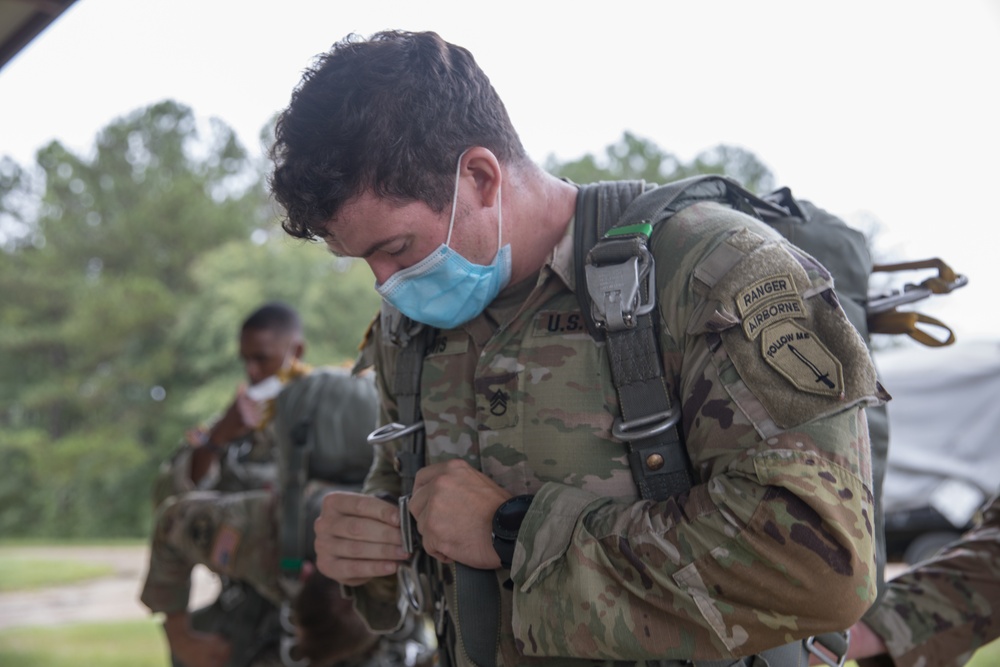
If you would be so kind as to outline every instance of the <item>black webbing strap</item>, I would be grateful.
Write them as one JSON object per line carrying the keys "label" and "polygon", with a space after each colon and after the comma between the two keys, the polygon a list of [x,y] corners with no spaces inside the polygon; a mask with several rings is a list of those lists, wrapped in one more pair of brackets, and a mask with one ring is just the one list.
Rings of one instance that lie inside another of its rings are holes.
{"label": "black webbing strap", "polygon": [[[633,237],[607,242],[600,241],[605,233],[621,219],[623,213],[646,188],[642,181],[602,183],[581,187],[578,195],[575,234],[577,293],[584,319],[593,336],[606,341],[612,377],[619,399],[621,419],[616,421],[615,435],[626,442],[630,468],[641,497],[654,500],[661,500],[688,490],[691,485],[690,466],[677,424],[679,412],[672,408],[669,389],[663,376],[663,366],[653,318],[655,311],[636,317],[631,327],[611,331],[597,323],[592,309],[586,267],[621,264],[636,256],[645,240]],[[640,290],[640,302],[648,302],[650,283],[643,280]]]}
{"label": "black webbing strap", "polygon": [[499,641],[500,623],[500,595],[496,572],[492,570],[483,570],[470,567],[456,562],[455,567],[456,608],[455,613],[461,633],[459,644],[471,661],[479,667],[495,667]]}
{"label": "black webbing strap", "polygon": [[[635,225],[657,225],[689,205],[702,201],[717,201],[759,218],[756,208],[787,214],[773,203],[760,199],[725,176],[703,175],[648,189],[643,181],[608,182],[582,186],[578,192],[575,237],[576,290],[583,317],[593,338],[607,341],[613,380],[619,396],[621,418],[612,434],[626,442],[632,474],[643,498],[658,500],[687,491],[691,485],[690,465],[679,428],[679,406],[671,406],[671,392],[662,373],[662,360],[655,328],[656,309],[624,318],[604,317],[599,312],[605,304],[623,300],[616,291],[618,276],[632,273],[612,271],[607,279],[594,267],[624,267],[637,258],[649,263],[648,273],[653,271],[652,257],[647,248],[648,237],[645,233],[625,231]],[[655,303],[655,280],[640,278],[638,304]],[[604,305],[595,303],[603,291],[606,296]]]}
{"label": "black webbing strap", "polygon": [[[461,634],[456,644],[478,667],[495,667],[499,638],[500,593],[496,573],[491,570],[482,570],[455,563],[456,614]],[[393,391],[396,399],[398,417],[404,426],[417,425],[422,419],[420,407],[420,386],[424,357],[436,330],[426,327],[411,334],[397,356],[393,382]],[[412,491],[416,474],[425,462],[425,430],[417,427],[402,437],[407,439],[396,453],[402,482],[402,494],[407,497]],[[439,633],[439,661],[443,667],[448,667],[457,663],[449,652],[451,644],[447,636],[457,633],[444,607],[436,611],[445,617],[437,624]],[[421,573],[436,589],[437,597],[443,597],[443,590],[434,571],[436,562],[425,553],[421,553],[417,560]],[[414,525],[411,532],[415,541],[420,540]]]}
{"label": "black webbing strap", "polygon": [[[435,330],[424,326],[410,335],[397,356],[395,371],[393,378],[393,391],[397,404],[398,419],[405,426],[412,426],[421,422],[420,397],[420,388],[423,362],[425,354]],[[399,447],[396,454],[402,482],[402,495],[408,495],[412,492],[415,476],[425,462],[425,433],[423,428],[416,428],[405,436],[403,446]]]}

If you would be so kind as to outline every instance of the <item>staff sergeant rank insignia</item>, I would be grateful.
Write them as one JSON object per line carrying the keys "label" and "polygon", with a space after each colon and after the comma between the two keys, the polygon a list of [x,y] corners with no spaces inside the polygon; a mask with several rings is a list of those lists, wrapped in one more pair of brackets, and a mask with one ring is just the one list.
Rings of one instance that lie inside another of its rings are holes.
{"label": "staff sergeant rank insignia", "polygon": [[736,305],[742,319],[743,331],[749,340],[753,340],[768,326],[787,319],[807,317],[804,308],[791,274],[778,274],[757,281],[739,293],[736,298]]}

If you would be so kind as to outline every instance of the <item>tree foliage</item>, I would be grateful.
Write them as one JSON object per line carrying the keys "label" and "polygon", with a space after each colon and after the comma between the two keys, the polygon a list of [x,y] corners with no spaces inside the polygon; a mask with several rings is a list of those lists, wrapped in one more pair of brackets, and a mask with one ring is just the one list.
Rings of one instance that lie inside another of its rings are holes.
{"label": "tree foliage", "polygon": [[282,299],[301,309],[314,341],[315,362],[343,363],[354,356],[358,340],[378,304],[365,267],[337,260],[317,247],[301,248],[278,235],[260,168],[252,162],[230,129],[217,120],[202,128],[189,108],[167,101],[130,113],[100,131],[91,156],[76,155],[56,141],[38,151],[36,176],[5,158],[0,164],[0,289],[4,296],[0,330],[0,461],[5,473],[0,489],[0,528],[5,534],[114,535],[146,533],[149,511],[149,485],[158,464],[178,442],[185,428],[223,408],[243,374],[236,355],[237,329],[248,312],[265,300]]}
{"label": "tree foliage", "polygon": [[750,190],[756,192],[767,192],[774,188],[774,178],[770,171],[758,157],[751,152],[739,147],[721,145],[702,151],[691,162],[685,162],[648,139],[641,138],[626,131],[618,142],[606,147],[603,157],[599,158],[589,153],[575,160],[561,163],[550,155],[544,167],[552,173],[579,184],[603,181],[641,179],[653,183],[665,183],[700,174],[718,174],[732,177]]}

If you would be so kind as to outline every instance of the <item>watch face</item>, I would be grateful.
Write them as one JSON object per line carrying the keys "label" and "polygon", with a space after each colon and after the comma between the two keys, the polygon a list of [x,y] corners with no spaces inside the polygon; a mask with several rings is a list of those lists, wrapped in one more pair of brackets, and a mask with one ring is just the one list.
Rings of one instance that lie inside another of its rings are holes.
{"label": "watch face", "polygon": [[497,537],[509,540],[516,540],[518,532],[532,501],[533,496],[517,496],[503,503],[497,511],[494,517],[493,531]]}

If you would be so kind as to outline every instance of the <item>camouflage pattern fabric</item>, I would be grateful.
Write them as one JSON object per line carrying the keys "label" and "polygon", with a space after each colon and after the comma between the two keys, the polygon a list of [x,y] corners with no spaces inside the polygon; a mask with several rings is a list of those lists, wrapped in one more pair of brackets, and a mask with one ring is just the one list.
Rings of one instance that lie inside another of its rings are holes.
{"label": "camouflage pattern fabric", "polygon": [[[482,315],[458,329],[440,332],[423,365],[421,399],[429,463],[461,457],[514,494],[535,494],[521,529],[511,571],[496,571],[501,597],[498,664],[576,665],[585,660],[638,662],[653,659],[714,659],[751,654],[813,634],[848,627],[875,599],[870,450],[863,407],[885,399],[862,339],[848,323],[831,290],[832,278],[818,263],[757,221],[719,205],[704,203],[687,208],[654,233],[660,335],[666,375],[683,408],[683,432],[698,481],[688,494],[657,503],[640,500],[621,444],[609,432],[618,408],[604,347],[595,344],[583,326],[574,292],[572,224],[533,284],[508,287]],[[398,622],[395,580],[385,577],[353,590],[357,607],[375,629],[390,629]],[[391,383],[397,351],[374,325],[365,355],[374,361],[383,398],[383,422],[397,421]],[[399,495],[400,484],[391,443],[379,448],[364,490],[381,495]],[[451,620],[456,620],[453,566],[438,567]],[[450,651],[458,665],[471,664],[459,638]]]}
{"label": "camouflage pattern fabric", "polygon": [[864,667],[889,664],[899,667],[948,667],[966,664],[978,648],[1000,636],[1000,626],[994,616],[1000,608],[1000,494],[988,502],[977,525],[930,560],[918,564],[888,582],[884,600],[863,619],[886,642],[891,662],[878,658],[857,661]]}
{"label": "camouflage pattern fabric", "polygon": [[[282,665],[277,648],[280,630],[276,610],[294,594],[293,587],[279,576],[277,538],[277,498],[271,491],[259,490],[240,493],[194,492],[169,498],[160,509],[154,533],[149,566],[140,599],[153,612],[173,613],[188,610],[192,568],[199,563],[222,576],[227,583],[218,599],[210,606],[192,613],[192,626],[197,629],[218,632],[241,643],[234,652],[234,663],[251,667],[278,667]],[[355,667],[407,667],[426,662],[435,644],[416,620],[408,617],[406,626],[399,632],[383,638],[366,654],[349,663]],[[305,486],[304,501],[306,507],[318,508],[320,498],[334,487],[313,479]],[[315,521],[318,511],[307,514],[307,522]]]}
{"label": "camouflage pattern fabric", "polygon": [[259,490],[239,493],[224,493],[212,491],[196,491],[167,499],[161,507],[155,525],[148,571],[140,599],[151,611],[168,613],[185,611],[188,607],[192,567],[200,563],[220,575],[247,582],[273,604],[280,605],[285,598],[278,581],[276,496],[270,491]]}

